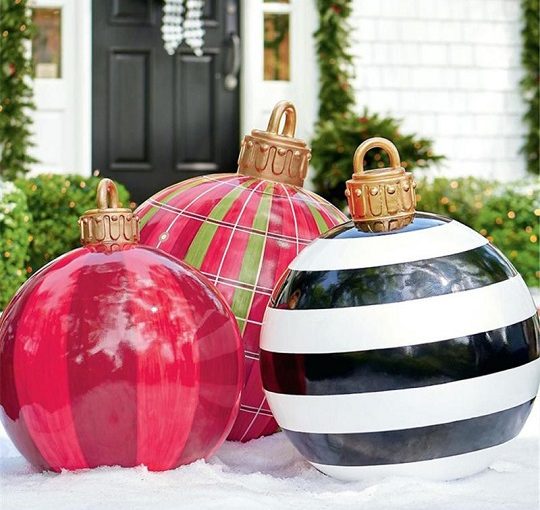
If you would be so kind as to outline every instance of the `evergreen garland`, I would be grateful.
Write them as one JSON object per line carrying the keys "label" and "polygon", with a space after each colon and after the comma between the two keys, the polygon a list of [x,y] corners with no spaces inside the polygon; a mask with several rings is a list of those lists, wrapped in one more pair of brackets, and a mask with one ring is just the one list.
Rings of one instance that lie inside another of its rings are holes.
{"label": "evergreen garland", "polygon": [[[318,30],[314,33],[320,74],[319,107],[319,117],[312,142],[313,154],[312,165],[315,171],[313,181],[318,192],[337,206],[344,207],[346,203],[344,195],[345,183],[351,176],[353,154],[359,144],[366,139],[376,136],[380,136],[390,139],[396,146],[400,154],[403,166],[409,170],[415,167],[425,167],[434,162],[440,161],[444,157],[433,153],[431,140],[417,137],[413,134],[401,134],[399,120],[371,113],[366,109],[360,116],[354,111],[355,99],[350,83],[353,73],[353,59],[349,52],[349,34],[351,30],[348,20],[351,13],[352,0],[317,0],[320,23]],[[365,168],[383,167],[388,165],[386,153],[373,150],[367,154],[364,162]]]}
{"label": "evergreen garland", "polygon": [[535,174],[539,172],[540,128],[540,61],[539,57],[540,49],[540,29],[539,0],[522,0],[522,12],[523,22],[522,35],[523,45],[521,59],[526,74],[521,81],[521,86],[524,98],[528,106],[523,118],[528,128],[525,143],[522,150],[526,157],[528,171]]}
{"label": "evergreen garland", "polygon": [[31,134],[30,128],[32,121],[29,111],[34,108],[32,87],[33,67],[29,54],[33,30],[31,12],[27,5],[27,0],[0,0],[0,164],[0,178],[7,179],[13,179],[28,172],[31,163],[36,160],[29,155],[29,149],[32,145],[30,140]]}
{"label": "evergreen garland", "polygon": [[351,29],[348,20],[351,13],[351,0],[317,0],[320,22],[319,27],[314,35],[316,46],[320,76],[319,105],[319,120],[324,121],[333,118],[335,114],[345,114],[353,108],[355,103],[354,95],[349,83],[353,73],[353,66],[352,57],[348,52],[348,34]]}

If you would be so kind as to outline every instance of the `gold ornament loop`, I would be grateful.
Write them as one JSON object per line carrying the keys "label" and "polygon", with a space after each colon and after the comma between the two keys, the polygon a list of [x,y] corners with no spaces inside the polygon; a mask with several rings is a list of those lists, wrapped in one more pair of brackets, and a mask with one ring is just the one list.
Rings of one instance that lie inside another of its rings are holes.
{"label": "gold ornament loop", "polygon": [[[288,137],[294,137],[296,128],[296,110],[294,104],[285,100],[277,103],[274,107],[271,114],[266,131],[270,133],[277,134]],[[285,121],[282,132],[278,133],[283,115],[285,115]]]}
{"label": "gold ornament loop", "polygon": [[[399,153],[394,144],[385,138],[375,137],[365,141],[356,149],[353,159],[353,176],[346,183],[346,194],[352,219],[358,228],[364,231],[375,232],[384,232],[399,229],[409,224],[414,218],[416,202],[413,177],[401,165]],[[374,148],[381,148],[389,155],[390,167],[364,170],[364,159],[367,152]]]}
{"label": "gold ornament loop", "polygon": [[[266,131],[254,130],[242,140],[238,163],[238,173],[247,176],[251,176],[300,187],[302,186],[307,173],[311,152],[305,141],[295,138],[296,122],[296,109],[290,101],[281,101],[273,108]],[[285,114],[283,130],[279,134],[280,124]]]}
{"label": "gold ornament loop", "polygon": [[364,167],[364,158],[368,151],[374,148],[379,148],[384,150],[389,157],[391,168],[401,168],[401,163],[399,153],[395,145],[390,141],[382,137],[375,137],[364,141],[355,151],[353,159],[353,168],[355,174],[360,174],[365,172]]}
{"label": "gold ornament loop", "polygon": [[98,209],[103,209],[112,208],[116,209],[119,208],[119,200],[118,191],[116,185],[112,180],[107,178],[103,178],[99,183],[97,189],[97,203]]}
{"label": "gold ornament loop", "polygon": [[137,244],[139,240],[139,220],[129,208],[121,208],[120,206],[117,186],[111,179],[105,178],[98,183],[96,196],[97,208],[86,211],[79,219],[82,246],[100,246],[112,250],[121,249],[123,246]]}

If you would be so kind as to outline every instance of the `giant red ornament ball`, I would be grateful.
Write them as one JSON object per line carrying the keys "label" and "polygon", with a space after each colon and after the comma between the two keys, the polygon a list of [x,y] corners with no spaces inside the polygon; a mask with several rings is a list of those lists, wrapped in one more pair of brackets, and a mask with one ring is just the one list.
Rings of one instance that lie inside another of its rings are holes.
{"label": "giant red ornament ball", "polygon": [[[152,470],[166,470],[211,455],[224,441],[237,415],[243,375],[243,355],[236,321],[225,301],[199,272],[155,249],[138,245],[138,221],[129,209],[118,209],[116,187],[106,178],[98,188],[98,209],[87,212],[80,220],[83,246],[55,260],[29,279],[16,295],[4,313],[0,327],[0,407],[2,421],[8,434],[21,453],[37,468],[56,470],[87,468],[102,465],[134,466],[143,464]],[[108,192],[113,206],[106,208]]]}

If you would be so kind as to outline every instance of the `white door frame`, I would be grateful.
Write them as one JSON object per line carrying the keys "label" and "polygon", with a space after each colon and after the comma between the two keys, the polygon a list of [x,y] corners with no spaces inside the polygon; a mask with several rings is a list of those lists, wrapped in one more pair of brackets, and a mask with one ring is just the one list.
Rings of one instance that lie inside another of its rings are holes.
{"label": "white door frame", "polygon": [[[296,136],[307,141],[313,136],[313,128],[317,117],[318,99],[318,78],[313,33],[319,24],[314,0],[290,0],[289,4],[264,4],[262,0],[241,0],[241,21],[242,60],[241,83],[241,133],[248,133],[253,129],[265,129],[271,111],[275,103],[283,99],[291,100],[297,108],[297,127]],[[263,12],[290,12],[290,81],[263,81],[263,16]]]}
{"label": "white door frame", "polygon": [[[37,8],[61,8],[61,62],[62,76],[58,79],[45,79],[35,78],[34,83],[34,96],[36,111],[32,113],[35,120],[34,129],[36,146],[33,151],[40,161],[33,165],[32,172],[77,173],[90,176],[91,169],[91,0],[33,0],[29,6]],[[61,129],[54,129],[55,120],[61,122]],[[47,158],[47,149],[53,153],[53,157]]]}
{"label": "white door frame", "polygon": [[91,0],[74,0],[76,4],[76,26],[80,34],[79,38],[75,37],[77,43],[76,52],[79,56],[78,67],[78,75],[75,94],[77,99],[76,108],[76,128],[78,132],[78,138],[76,142],[77,162],[77,173],[89,176],[92,171],[92,20],[92,13]]}

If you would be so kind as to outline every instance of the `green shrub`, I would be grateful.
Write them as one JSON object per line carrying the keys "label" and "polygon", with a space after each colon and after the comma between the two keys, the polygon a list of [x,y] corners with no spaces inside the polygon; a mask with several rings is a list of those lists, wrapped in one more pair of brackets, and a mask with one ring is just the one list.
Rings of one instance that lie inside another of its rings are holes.
{"label": "green shrub", "polygon": [[[434,154],[432,150],[432,141],[413,134],[405,134],[401,132],[399,120],[370,113],[365,109],[361,117],[353,113],[345,113],[328,120],[320,121],[316,128],[315,136],[312,142],[313,157],[311,163],[315,171],[313,181],[317,192],[338,207],[344,208],[346,204],[345,195],[345,182],[352,177],[353,169],[353,156],[358,146],[367,139],[373,137],[383,137],[392,141],[398,149],[403,167],[409,170],[416,168],[424,168],[432,164],[440,162],[444,158],[440,155]],[[380,150],[370,150],[366,155],[364,162],[365,170],[390,166],[386,152]]]}
{"label": "green shrub", "polygon": [[0,311],[4,308],[17,289],[24,281],[26,277],[25,264],[29,243],[29,224],[30,218],[25,195],[13,183],[0,180]]}
{"label": "green shrub", "polygon": [[[26,263],[32,273],[51,260],[66,252],[79,246],[79,234],[78,219],[85,211],[96,207],[96,188],[100,178],[96,177],[85,177],[77,175],[42,174],[32,178],[16,180],[16,184],[26,195],[31,217],[30,244]],[[128,207],[129,201],[129,195],[124,186],[117,184],[120,201]]]}
{"label": "green shrub", "polygon": [[540,181],[535,180],[507,183],[502,183],[474,178],[449,179],[445,178],[436,178],[432,180],[425,179],[419,180],[417,190],[418,210],[430,211],[452,217],[484,235],[508,257],[522,275],[529,286],[538,288],[540,275],[538,243],[540,212]]}

